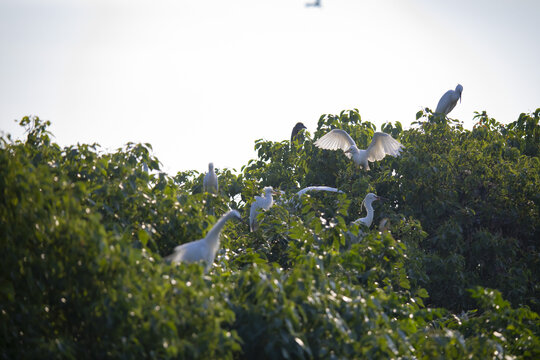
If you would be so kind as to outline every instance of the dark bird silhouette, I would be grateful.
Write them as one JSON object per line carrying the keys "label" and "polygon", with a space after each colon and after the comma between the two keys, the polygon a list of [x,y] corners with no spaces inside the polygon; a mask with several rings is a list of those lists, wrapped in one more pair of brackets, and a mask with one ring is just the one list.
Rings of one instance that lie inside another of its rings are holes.
{"label": "dark bird silhouette", "polygon": [[294,127],[292,131],[291,138],[291,143],[292,143],[297,134],[303,129],[307,129],[303,123],[302,122],[298,122]]}
{"label": "dark bird silhouette", "polygon": [[321,0],[316,0],[312,3],[306,3],[305,6],[308,7],[321,7]]}

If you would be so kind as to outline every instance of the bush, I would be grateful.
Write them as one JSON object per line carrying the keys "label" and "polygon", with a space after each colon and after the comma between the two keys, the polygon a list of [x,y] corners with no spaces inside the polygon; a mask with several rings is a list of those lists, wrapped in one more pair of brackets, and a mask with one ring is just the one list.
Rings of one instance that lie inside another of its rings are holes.
{"label": "bush", "polygon": [[[404,131],[399,123],[382,126],[407,147],[401,158],[386,157],[368,172],[358,170],[342,153],[315,149],[307,132],[292,144],[256,141],[259,159],[250,161],[240,174],[219,168],[220,195],[202,193],[202,174],[188,170],[171,177],[160,171],[159,160],[152,156],[150,144],[129,144],[113,153],[103,153],[97,144],[63,147],[51,142],[48,122],[26,117],[20,122],[28,131],[24,142],[2,137],[0,148],[0,237],[4,251],[0,256],[0,357],[5,358],[325,358],[538,358],[540,352],[538,311],[539,279],[539,159],[533,141],[538,132],[538,110],[505,127],[483,114],[471,132],[459,124],[421,112],[425,118],[412,129]],[[285,192],[276,198],[276,205],[259,216],[260,229],[250,232],[246,221],[228,223],[222,234],[220,251],[208,275],[199,264],[169,265],[162,260],[176,245],[203,237],[219,217],[231,207],[248,216],[250,203],[265,185],[278,187]],[[335,127],[345,128],[361,147],[366,147],[375,129],[354,110],[320,117],[315,139]],[[361,215],[361,199],[371,190],[390,199],[375,205],[375,220],[371,230],[351,223]],[[311,185],[337,186],[345,193],[311,193],[288,201],[299,188]],[[380,219],[387,225],[376,229]]]}

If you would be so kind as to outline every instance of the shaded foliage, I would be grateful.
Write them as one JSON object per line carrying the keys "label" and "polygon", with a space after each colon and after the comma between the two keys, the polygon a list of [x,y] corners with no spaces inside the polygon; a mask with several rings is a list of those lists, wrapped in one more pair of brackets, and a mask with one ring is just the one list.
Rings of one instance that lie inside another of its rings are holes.
{"label": "shaded foliage", "polygon": [[[51,141],[47,122],[25,116],[20,122],[27,130],[25,141],[0,140],[0,241],[4,250],[0,255],[0,358],[339,358],[536,358],[540,355],[539,302],[539,205],[538,112],[523,115],[514,123],[504,126],[480,113],[475,128],[466,131],[459,122],[421,112],[415,127],[404,131],[399,123],[383,125],[382,130],[399,139],[407,148],[399,159],[388,157],[374,164],[369,172],[359,170],[341,151],[319,150],[312,142],[334,128],[345,128],[363,149],[369,144],[376,126],[362,121],[357,110],[322,116],[313,137],[304,131],[292,143],[257,140],[258,159],[250,161],[238,175],[228,169],[216,169],[221,184],[218,196],[202,192],[202,175],[195,171],[181,172],[172,177],[162,172],[149,144],[130,144],[112,153],[103,153],[97,144],[61,147]],[[283,190],[274,207],[259,215],[260,229],[250,232],[246,221],[227,224],[222,234],[220,251],[208,276],[198,264],[172,266],[161,261],[178,244],[202,238],[221,214],[234,207],[247,217],[252,198],[269,185]],[[362,215],[361,201],[370,190],[390,200],[375,204],[375,223],[387,222],[380,232],[350,223]],[[312,192],[300,197],[294,195],[300,188],[312,185],[338,186],[345,194]]]}
{"label": "shaded foliage", "polygon": [[[523,155],[516,147],[506,145],[511,141],[508,134],[489,129],[483,120],[471,131],[465,130],[460,123],[451,124],[445,121],[438,121],[428,113],[424,121],[420,121],[417,128],[403,132],[401,138],[404,144],[411,144],[396,165],[396,176],[383,181],[381,185],[390,197],[397,199],[400,213],[418,219],[429,236],[421,244],[427,255],[427,274],[431,281],[426,285],[434,304],[459,310],[469,306],[466,288],[475,284],[499,289],[516,304],[527,304],[539,310],[539,289],[536,280],[539,274],[538,250],[540,207],[540,163],[538,157]],[[455,295],[447,297],[448,289]]]}

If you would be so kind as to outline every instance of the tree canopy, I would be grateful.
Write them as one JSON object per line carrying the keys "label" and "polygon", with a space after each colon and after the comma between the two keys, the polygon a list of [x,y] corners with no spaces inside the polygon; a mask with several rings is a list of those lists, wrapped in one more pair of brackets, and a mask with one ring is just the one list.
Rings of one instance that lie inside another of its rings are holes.
{"label": "tree canopy", "polygon": [[[348,358],[516,358],[531,359],[540,358],[540,226],[540,109],[504,126],[484,113],[477,113],[472,131],[458,121],[434,115],[427,109],[419,112],[413,126],[405,131],[399,122],[383,124],[382,129],[406,146],[401,156],[370,164],[371,171],[360,170],[340,151],[321,150],[312,143],[333,128],[345,129],[360,147],[367,147],[376,128],[354,109],[320,117],[315,133],[302,132],[291,142],[255,141],[258,156],[237,172],[217,167],[219,194],[203,193],[203,174],[190,170],[171,175],[162,172],[149,144],[130,143],[113,153],[103,152],[97,143],[62,147],[52,141],[48,121],[26,116],[19,122],[26,130],[26,139],[0,138],[0,268],[0,358],[259,358],[263,359]],[[204,237],[215,221],[229,209],[238,209],[246,221],[228,223],[222,233],[220,250],[209,274],[203,274],[203,264],[170,265],[163,260],[177,245]],[[272,208],[258,215],[259,229],[250,233],[247,221],[251,201],[267,185],[283,191]],[[369,191],[389,199],[375,205],[375,221],[370,229],[351,223],[362,214],[362,200]],[[300,188],[315,185],[338,187],[343,193],[312,192],[300,197],[293,196]]]}

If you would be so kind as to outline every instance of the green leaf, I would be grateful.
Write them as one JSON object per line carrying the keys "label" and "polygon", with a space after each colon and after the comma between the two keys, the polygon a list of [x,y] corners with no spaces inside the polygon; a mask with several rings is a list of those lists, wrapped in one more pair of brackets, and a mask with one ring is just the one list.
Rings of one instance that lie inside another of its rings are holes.
{"label": "green leaf", "polygon": [[146,247],[149,239],[150,239],[150,237],[146,230],[142,230],[142,229],[137,232],[139,241],[141,242],[144,247]]}

